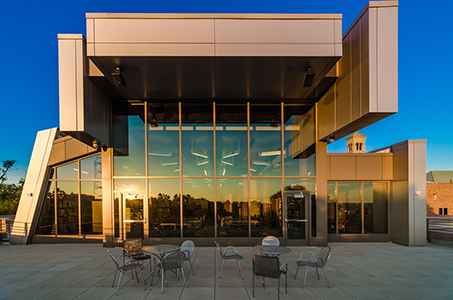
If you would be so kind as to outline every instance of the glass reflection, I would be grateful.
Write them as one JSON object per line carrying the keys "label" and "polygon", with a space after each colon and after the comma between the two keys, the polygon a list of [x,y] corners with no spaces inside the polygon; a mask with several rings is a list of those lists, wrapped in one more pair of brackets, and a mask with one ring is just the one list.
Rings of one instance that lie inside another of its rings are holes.
{"label": "glass reflection", "polygon": [[337,218],[336,200],[335,191],[336,187],[336,183],[330,181],[327,185],[327,194],[328,216],[328,233],[331,234],[336,234]]}
{"label": "glass reflection", "polygon": [[296,104],[285,104],[284,109],[284,118],[285,122],[284,131],[284,146],[285,176],[316,176],[315,157],[315,127],[314,108],[312,105]]}
{"label": "glass reflection", "polygon": [[99,154],[94,156],[93,156],[80,160],[81,175],[81,179],[102,179],[102,164],[101,155]]}
{"label": "glass reflection", "polygon": [[50,182],[46,197],[37,228],[36,234],[43,235],[55,235],[55,186],[54,182]]}
{"label": "glass reflection", "polygon": [[115,214],[118,213],[118,225],[120,229],[123,228],[123,237],[128,238],[144,238],[144,227],[143,202],[146,188],[145,188],[145,179],[114,179],[114,188]]}
{"label": "glass reflection", "polygon": [[281,176],[281,104],[268,104],[264,105],[254,104],[250,104],[250,171],[252,176]]}
{"label": "glass reflection", "polygon": [[181,221],[180,216],[180,188],[179,179],[151,179],[149,182],[149,237],[181,237],[180,224]]}
{"label": "glass reflection", "polygon": [[148,174],[151,176],[179,176],[180,169],[179,142],[179,107],[177,103],[165,104],[148,104]]}
{"label": "glass reflection", "polygon": [[248,176],[248,166],[247,161],[248,157],[247,152],[247,106],[244,104],[218,104],[216,107],[216,142],[217,176]]}
{"label": "glass reflection", "polygon": [[282,237],[282,213],[281,208],[282,202],[281,179],[250,179],[250,203],[251,225],[251,237],[262,237],[270,235]]}
{"label": "glass reflection", "polygon": [[247,179],[225,178],[217,180],[217,237],[249,237],[248,206],[248,196]]}
{"label": "glass reflection", "polygon": [[182,106],[182,155],[183,159],[182,166],[183,176],[212,176],[214,167],[213,142],[213,110],[212,105],[196,104],[186,104]]}
{"label": "glass reflection", "polygon": [[361,182],[339,182],[338,185],[338,233],[362,233],[362,217],[361,208],[362,204],[361,197]]}
{"label": "glass reflection", "polygon": [[77,161],[64,165],[60,166],[56,168],[56,178],[59,179],[78,179],[78,162]]}
{"label": "glass reflection", "polygon": [[214,237],[214,180],[209,178],[205,178],[203,179],[183,179],[183,227],[184,225],[183,233],[184,237]]}
{"label": "glass reflection", "polygon": [[145,118],[144,113],[144,104],[140,103],[130,103],[127,105],[119,106],[115,106],[115,109],[121,111],[116,113],[115,117],[114,132],[115,155],[114,158],[114,176],[145,176],[145,126],[144,122]]}
{"label": "glass reflection", "polygon": [[78,235],[79,233],[78,203],[78,181],[71,181],[67,182],[63,181],[56,182],[57,200],[57,213],[58,235]]}
{"label": "glass reflection", "polygon": [[383,182],[364,182],[364,233],[388,233],[387,227],[388,221],[388,217],[387,194],[388,196],[387,187],[387,183]]}
{"label": "glass reflection", "polygon": [[284,181],[285,190],[307,190],[312,191],[316,190],[316,179],[314,178],[285,178]]}
{"label": "glass reflection", "polygon": [[97,181],[81,181],[81,212],[82,230],[82,234],[102,234],[102,223],[103,222],[102,215],[102,189],[101,182]]}

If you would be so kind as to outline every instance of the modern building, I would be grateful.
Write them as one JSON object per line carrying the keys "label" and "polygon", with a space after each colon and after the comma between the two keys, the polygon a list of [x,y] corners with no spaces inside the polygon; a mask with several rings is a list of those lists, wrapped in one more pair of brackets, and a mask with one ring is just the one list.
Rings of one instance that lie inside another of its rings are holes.
{"label": "modern building", "polygon": [[59,34],[60,127],[38,132],[13,231],[12,241],[17,243],[66,242],[102,242],[110,247],[128,238],[141,237],[145,243],[177,243],[190,238],[198,245],[213,245],[214,240],[241,245],[254,245],[267,235],[277,236],[286,245],[324,245],[332,241],[389,241],[407,245],[425,245],[426,227],[425,140],[409,140],[372,153],[327,153],[328,144],[398,112],[398,1],[373,1],[368,4],[342,36],[342,14],[132,14],[88,13],[86,38],[81,34]]}

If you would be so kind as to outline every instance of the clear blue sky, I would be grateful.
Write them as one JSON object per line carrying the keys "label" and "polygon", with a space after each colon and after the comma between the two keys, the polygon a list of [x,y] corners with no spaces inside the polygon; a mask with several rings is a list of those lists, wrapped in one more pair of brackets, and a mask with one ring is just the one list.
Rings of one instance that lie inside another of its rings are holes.
{"label": "clear blue sky", "polygon": [[[15,182],[25,176],[37,131],[59,126],[58,105],[58,60],[57,33],[86,33],[85,12],[197,13],[343,13],[343,33],[368,2],[364,0],[326,0],[308,1],[304,0],[256,1],[239,0],[221,1],[154,1],[83,0],[75,1],[45,1],[25,0],[21,1],[3,1],[0,19],[0,27],[2,31],[0,87],[0,161],[7,159],[17,160],[16,170],[11,173],[9,182]],[[427,139],[427,170],[453,170],[453,141],[450,137],[453,120],[453,101],[451,84],[453,65],[451,54],[453,48],[451,11],[453,11],[453,1],[441,1],[401,0],[399,4],[399,112],[360,131],[367,136],[366,151],[377,149],[408,139]],[[329,145],[329,152],[346,152],[344,139]]]}

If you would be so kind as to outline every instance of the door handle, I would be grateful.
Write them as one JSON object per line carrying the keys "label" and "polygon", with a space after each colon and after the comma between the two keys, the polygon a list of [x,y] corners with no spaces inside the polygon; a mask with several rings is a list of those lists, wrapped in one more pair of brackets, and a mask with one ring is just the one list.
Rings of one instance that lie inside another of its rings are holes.
{"label": "door handle", "polygon": [[285,221],[288,222],[308,222],[308,220],[304,219],[289,219],[285,218]]}

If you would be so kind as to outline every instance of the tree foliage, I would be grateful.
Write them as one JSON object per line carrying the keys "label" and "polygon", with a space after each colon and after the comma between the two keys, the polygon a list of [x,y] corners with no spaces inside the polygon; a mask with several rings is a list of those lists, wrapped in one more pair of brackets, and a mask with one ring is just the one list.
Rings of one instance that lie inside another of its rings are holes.
{"label": "tree foliage", "polygon": [[3,160],[0,169],[0,215],[11,215],[16,213],[20,198],[24,181],[22,178],[17,184],[9,184],[5,183],[7,179],[7,174],[12,168],[16,162],[15,160]]}

